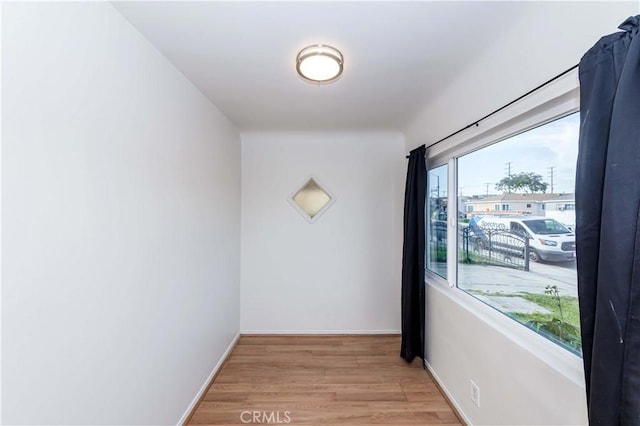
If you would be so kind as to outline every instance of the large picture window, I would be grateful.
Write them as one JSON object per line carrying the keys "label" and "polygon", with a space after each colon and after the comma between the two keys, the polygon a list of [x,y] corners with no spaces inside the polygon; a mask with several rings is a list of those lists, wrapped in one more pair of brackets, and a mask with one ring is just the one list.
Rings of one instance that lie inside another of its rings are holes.
{"label": "large picture window", "polygon": [[[447,165],[429,170],[427,265],[429,269],[447,280],[453,285],[533,331],[576,354],[581,354],[575,252],[575,217],[573,196],[575,184],[575,167],[578,148],[579,114],[575,113],[472,151],[463,151],[438,161],[449,161],[454,170],[456,195],[441,192],[447,177]],[[458,259],[447,259],[447,217],[457,217],[455,232],[457,249],[448,249],[449,257],[455,252]],[[456,263],[455,277],[447,277],[447,261]]]}

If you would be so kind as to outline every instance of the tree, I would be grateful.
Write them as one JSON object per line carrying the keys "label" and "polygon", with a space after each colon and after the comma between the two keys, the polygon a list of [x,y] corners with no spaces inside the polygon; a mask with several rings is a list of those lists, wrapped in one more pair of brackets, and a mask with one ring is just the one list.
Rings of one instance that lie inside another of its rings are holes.
{"label": "tree", "polygon": [[525,193],[530,192],[534,193],[539,192],[545,193],[549,184],[543,182],[541,175],[531,172],[523,172],[505,177],[498,182],[495,186],[496,189],[501,191],[508,192],[523,190]]}

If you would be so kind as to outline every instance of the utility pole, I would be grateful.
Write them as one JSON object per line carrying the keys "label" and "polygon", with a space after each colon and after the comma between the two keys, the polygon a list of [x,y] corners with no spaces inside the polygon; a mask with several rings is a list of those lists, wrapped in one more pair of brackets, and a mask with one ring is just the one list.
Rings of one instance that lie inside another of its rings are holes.
{"label": "utility pole", "polygon": [[[508,162],[506,163],[505,163],[507,174],[507,175],[510,181],[511,175],[511,166],[512,162]],[[508,191],[510,194],[511,190],[511,185],[509,185],[508,187]]]}
{"label": "utility pole", "polygon": [[553,194],[554,192],[554,170],[556,167],[557,166],[552,166],[547,168],[551,171],[549,172],[550,178],[550,189],[551,189],[550,193]]}
{"label": "utility pole", "polygon": [[486,186],[486,196],[490,195],[489,194],[489,185],[492,183],[490,182],[486,182],[484,183]]}

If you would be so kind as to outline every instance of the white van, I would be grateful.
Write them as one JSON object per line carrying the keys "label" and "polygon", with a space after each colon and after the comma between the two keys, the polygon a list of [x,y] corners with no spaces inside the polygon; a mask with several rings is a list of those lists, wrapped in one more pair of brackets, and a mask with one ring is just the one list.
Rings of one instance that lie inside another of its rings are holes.
{"label": "white van", "polygon": [[[472,234],[477,244],[481,245],[489,243],[492,235],[499,233],[515,235],[521,237],[529,238],[529,259],[536,262],[540,260],[553,262],[574,261],[576,257],[575,252],[575,234],[566,227],[554,219],[542,216],[495,217],[487,216],[474,216],[469,223],[469,230]],[[501,243],[494,244],[499,251]],[[508,250],[513,248],[509,246],[501,249]]]}

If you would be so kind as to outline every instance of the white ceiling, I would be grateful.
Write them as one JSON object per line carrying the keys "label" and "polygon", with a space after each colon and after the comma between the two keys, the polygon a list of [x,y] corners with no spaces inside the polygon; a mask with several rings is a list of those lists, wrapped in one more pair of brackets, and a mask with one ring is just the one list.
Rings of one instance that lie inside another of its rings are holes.
{"label": "white ceiling", "polygon": [[[170,60],[224,113],[242,130],[295,130],[402,129],[418,108],[426,104],[505,30],[505,25],[516,21],[525,9],[515,2],[178,2],[145,2],[115,2],[115,7]],[[314,43],[325,43],[340,49],[346,58],[344,76],[335,83],[318,87],[302,81],[295,72],[295,56],[300,49]]]}

